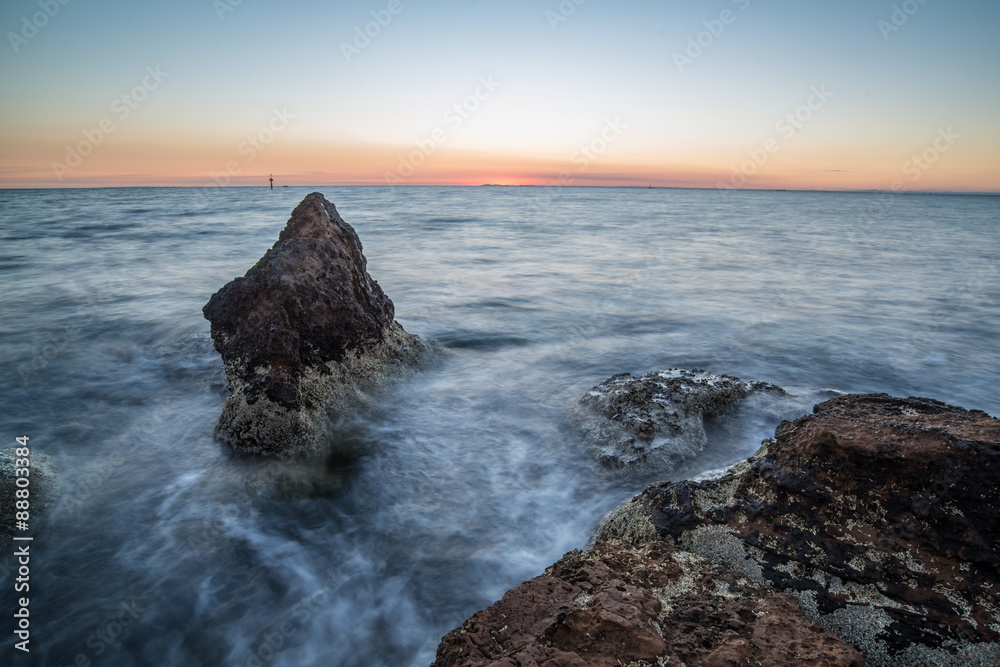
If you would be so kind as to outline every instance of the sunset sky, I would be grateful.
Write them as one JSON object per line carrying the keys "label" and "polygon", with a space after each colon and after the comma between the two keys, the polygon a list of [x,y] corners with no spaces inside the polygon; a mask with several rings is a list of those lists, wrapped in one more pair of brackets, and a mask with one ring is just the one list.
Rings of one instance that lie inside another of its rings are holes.
{"label": "sunset sky", "polygon": [[0,100],[0,188],[136,185],[265,185],[272,172],[278,185],[533,184],[975,191],[1000,192],[1000,4],[993,0],[727,0],[695,1],[521,0],[383,0],[335,3],[312,0],[177,0],[152,4],[133,0],[5,0],[0,9],[3,96]]}

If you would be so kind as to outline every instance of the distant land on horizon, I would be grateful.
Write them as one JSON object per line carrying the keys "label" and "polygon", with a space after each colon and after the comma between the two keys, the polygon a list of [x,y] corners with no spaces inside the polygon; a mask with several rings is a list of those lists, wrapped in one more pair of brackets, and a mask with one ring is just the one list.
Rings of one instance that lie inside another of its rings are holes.
{"label": "distant land on horizon", "polygon": [[502,184],[486,183],[478,185],[430,184],[396,185],[374,184],[331,184],[287,184],[277,185],[273,188],[266,184],[260,185],[235,184],[222,186],[162,185],[84,185],[41,187],[37,186],[21,187],[0,187],[0,191],[57,190],[142,189],[189,189],[200,190],[223,189],[248,189],[259,188],[268,189],[291,188],[472,188],[490,187],[521,188],[625,189],[648,190],[685,190],[765,192],[814,193],[875,194],[970,196],[1000,196],[1000,191],[901,190],[895,193],[891,190],[861,189],[772,188],[722,188],[689,186],[593,185],[549,185],[527,184]]}

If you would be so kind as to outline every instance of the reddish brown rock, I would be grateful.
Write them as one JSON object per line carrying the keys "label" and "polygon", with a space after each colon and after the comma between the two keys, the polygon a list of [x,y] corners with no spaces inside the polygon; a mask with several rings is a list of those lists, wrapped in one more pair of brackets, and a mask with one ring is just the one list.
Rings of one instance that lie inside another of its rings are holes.
{"label": "reddish brown rock", "polygon": [[341,415],[367,401],[369,391],[379,386],[387,376],[420,362],[430,349],[419,338],[407,334],[394,319],[394,305],[368,273],[359,237],[321,193],[311,193],[294,210],[274,246],[242,277],[235,279],[213,295],[202,311],[210,321],[213,341],[225,364],[230,393],[217,427],[217,434],[234,448],[249,453],[285,456],[315,447]]}
{"label": "reddish brown rock", "polygon": [[969,411],[924,398],[897,399],[886,395],[842,396],[814,407],[814,414],[782,424],[754,457],[711,482],[656,483],[610,516],[600,532],[602,539],[621,538],[635,544],[661,539],[735,569],[753,582],[797,596],[808,615],[860,649],[872,665],[1000,665],[1000,421],[981,412]]}
{"label": "reddish brown rock", "polygon": [[864,665],[859,653],[824,628],[806,619],[794,598],[751,584],[747,578],[714,565],[708,560],[655,540],[636,548],[614,541],[597,543],[591,551],[573,551],[536,578],[508,592],[502,600],[476,615],[443,639],[432,667],[587,667],[686,665]]}

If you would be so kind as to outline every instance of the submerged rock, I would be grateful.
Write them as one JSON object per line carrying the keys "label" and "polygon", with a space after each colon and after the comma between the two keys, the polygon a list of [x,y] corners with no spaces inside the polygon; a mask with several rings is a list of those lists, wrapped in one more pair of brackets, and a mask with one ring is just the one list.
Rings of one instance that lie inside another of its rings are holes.
{"label": "submerged rock", "polygon": [[359,237],[321,193],[311,193],[295,209],[275,244],[243,277],[235,279],[213,295],[202,311],[211,324],[212,338],[224,361],[230,394],[216,428],[218,437],[241,452],[286,457],[317,447],[341,416],[369,402],[371,391],[383,385],[387,378],[422,362],[432,347],[406,331],[394,320],[394,305],[368,273]]}
{"label": "submerged rock", "polygon": [[700,452],[706,444],[704,419],[731,410],[742,400],[754,394],[786,395],[786,391],[768,382],[744,381],[729,375],[715,375],[702,370],[669,369],[651,372],[639,377],[627,373],[617,374],[593,388],[580,400],[577,413],[588,440],[599,460],[610,467],[619,468],[648,464],[664,472]]}
{"label": "submerged rock", "polygon": [[655,540],[634,548],[619,541],[598,542],[591,551],[570,553],[540,576],[521,585],[444,637],[432,667],[538,666],[595,667],[677,665],[817,665],[859,666],[865,663],[857,651],[824,628],[806,619],[794,598],[753,584],[747,578],[715,565],[711,561]]}
{"label": "submerged rock", "polygon": [[622,539],[633,545],[662,540],[716,561],[757,584],[791,594],[799,600],[806,614],[861,650],[870,665],[1000,665],[1000,419],[922,398],[898,399],[882,394],[842,396],[815,406],[813,414],[780,425],[773,440],[766,441],[758,453],[717,480],[704,482],[657,483],[614,512],[600,529],[599,539]]}

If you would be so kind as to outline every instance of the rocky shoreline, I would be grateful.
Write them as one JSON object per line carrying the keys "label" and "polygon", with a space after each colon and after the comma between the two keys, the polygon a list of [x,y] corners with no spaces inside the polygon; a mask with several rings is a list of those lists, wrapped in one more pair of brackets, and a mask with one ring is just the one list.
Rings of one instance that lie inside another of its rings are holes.
{"label": "rocky shoreline", "polygon": [[[754,456],[708,479],[655,483],[604,518],[591,549],[568,553],[541,576],[525,582],[442,638],[434,667],[494,665],[526,667],[708,665],[999,665],[1000,649],[1000,419],[924,398],[898,398],[878,394],[841,396],[814,406],[813,413],[780,425]],[[438,347],[406,332],[394,319],[394,305],[368,273],[359,237],[320,193],[311,193],[296,207],[274,246],[246,274],[220,289],[204,307],[231,390],[215,432],[238,452],[281,458],[298,457],[330,449],[342,419],[374,403],[373,394],[395,377],[428,361]],[[654,479],[699,453],[706,444],[705,418],[724,414],[754,396],[787,396],[777,385],[696,370],[670,369],[636,377],[620,373],[592,388],[580,401],[574,415],[591,452],[607,469]]]}
{"label": "rocky shoreline", "polygon": [[443,638],[434,667],[462,665],[737,665],[1000,665],[1000,419],[922,398],[901,399],[883,395],[845,395],[817,405],[812,414],[781,424],[755,455],[712,480],[656,483],[606,517],[591,550],[570,553],[540,576],[520,586]]}

